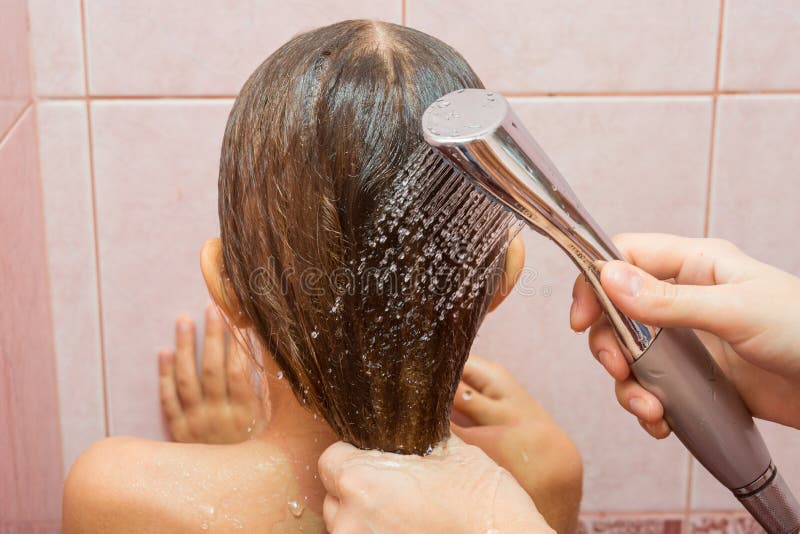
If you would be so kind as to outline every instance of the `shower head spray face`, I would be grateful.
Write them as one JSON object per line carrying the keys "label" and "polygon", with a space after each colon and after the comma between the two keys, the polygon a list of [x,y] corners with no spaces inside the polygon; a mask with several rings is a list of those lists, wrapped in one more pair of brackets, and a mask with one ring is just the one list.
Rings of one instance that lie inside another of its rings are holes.
{"label": "shower head spray face", "polygon": [[444,96],[428,107],[422,118],[424,139],[488,195],[505,206],[530,226],[554,241],[580,268],[594,287],[603,306],[619,337],[626,356],[630,363],[641,356],[658,333],[657,329],[632,320],[619,313],[602,290],[597,262],[622,258],[616,247],[585,210],[555,166],[524,127],[502,95],[479,89],[464,89]]}
{"label": "shower head spray face", "polygon": [[699,461],[730,490],[769,533],[796,533],[800,527],[800,506],[776,470],[761,436],[740,396],[694,333],[687,329],[659,329],[631,319],[616,309],[600,283],[600,266],[604,261],[624,259],[611,241],[583,207],[558,170],[528,132],[502,95],[481,89],[464,89],[443,96],[427,108],[422,119],[422,132],[426,142],[453,166],[456,178],[466,177],[491,198],[515,214],[531,227],[552,240],[571,258],[592,285],[637,380],[663,403],[666,419],[677,436]]}

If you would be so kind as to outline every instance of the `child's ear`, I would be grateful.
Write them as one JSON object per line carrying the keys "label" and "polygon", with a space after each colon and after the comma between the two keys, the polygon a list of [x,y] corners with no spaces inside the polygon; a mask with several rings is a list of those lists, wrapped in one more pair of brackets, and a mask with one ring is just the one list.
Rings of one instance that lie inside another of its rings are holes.
{"label": "child's ear", "polygon": [[249,326],[248,322],[242,312],[237,298],[224,271],[222,258],[221,241],[216,237],[208,240],[202,246],[200,257],[201,271],[207,286],[210,295],[214,302],[225,315],[232,326],[243,328]]}
{"label": "child's ear", "polygon": [[507,248],[505,261],[505,265],[500,282],[488,310],[490,312],[496,309],[505,299],[511,292],[519,279],[525,260],[525,253],[524,244],[520,235],[518,233],[512,240]]}

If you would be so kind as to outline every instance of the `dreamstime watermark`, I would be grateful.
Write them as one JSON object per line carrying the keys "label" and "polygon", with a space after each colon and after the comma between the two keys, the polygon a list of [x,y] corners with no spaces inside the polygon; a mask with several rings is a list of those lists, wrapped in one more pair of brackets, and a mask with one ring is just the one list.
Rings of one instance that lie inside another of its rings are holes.
{"label": "dreamstime watermark", "polygon": [[[432,296],[442,297],[452,295],[458,298],[465,296],[477,296],[483,287],[498,288],[502,281],[503,271],[493,267],[471,269],[456,265],[448,265],[437,268],[403,270],[394,265],[384,267],[338,268],[329,272],[316,267],[307,267],[299,271],[291,267],[280,269],[273,257],[268,259],[268,263],[252,271],[249,280],[250,291],[255,295],[263,296],[277,292],[283,295],[299,292],[312,297],[319,297],[331,293],[339,296],[365,294],[372,296],[423,293]],[[517,282],[512,291],[526,297],[541,296],[547,298],[553,294],[552,285],[540,281],[539,270],[526,265],[521,271]]]}

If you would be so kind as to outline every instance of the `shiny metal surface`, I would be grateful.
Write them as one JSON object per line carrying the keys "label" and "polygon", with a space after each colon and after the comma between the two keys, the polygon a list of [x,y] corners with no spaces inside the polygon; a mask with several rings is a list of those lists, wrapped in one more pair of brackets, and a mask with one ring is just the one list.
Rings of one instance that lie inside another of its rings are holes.
{"label": "shiny metal surface", "polygon": [[487,193],[515,213],[532,227],[552,240],[567,253],[592,285],[620,341],[628,361],[632,362],[641,356],[658,333],[658,329],[630,319],[615,308],[600,284],[599,262],[622,258],[618,250],[580,203],[560,173],[524,127],[502,95],[479,89],[464,89],[444,96],[432,104],[422,116],[423,137]]}
{"label": "shiny metal surface", "polygon": [[741,503],[769,534],[794,534],[800,531],[800,506],[779,473],[775,469],[773,476],[761,490],[739,498]]}
{"label": "shiny metal surface", "polygon": [[739,498],[743,498],[759,491],[776,476],[777,470],[773,462],[770,461],[768,468],[756,479],[744,486],[732,489],[733,493]]}

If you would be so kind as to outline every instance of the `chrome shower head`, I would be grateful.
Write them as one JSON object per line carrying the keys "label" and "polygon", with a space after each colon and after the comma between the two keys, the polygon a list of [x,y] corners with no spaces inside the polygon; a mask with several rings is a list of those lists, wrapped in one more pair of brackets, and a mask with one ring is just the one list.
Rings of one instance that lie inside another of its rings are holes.
{"label": "chrome shower head", "polygon": [[761,436],[740,396],[694,333],[687,329],[659,329],[631,319],[616,309],[600,284],[600,267],[604,261],[624,259],[611,241],[586,211],[554,165],[525,128],[502,95],[481,89],[462,89],[442,97],[429,106],[422,118],[422,132],[426,142],[448,160],[455,170],[536,230],[554,241],[574,262],[592,285],[603,309],[616,334],[635,378],[663,403],[666,419],[677,436],[699,461],[730,490],[769,533],[797,533],[800,528],[800,506],[776,469]]}

